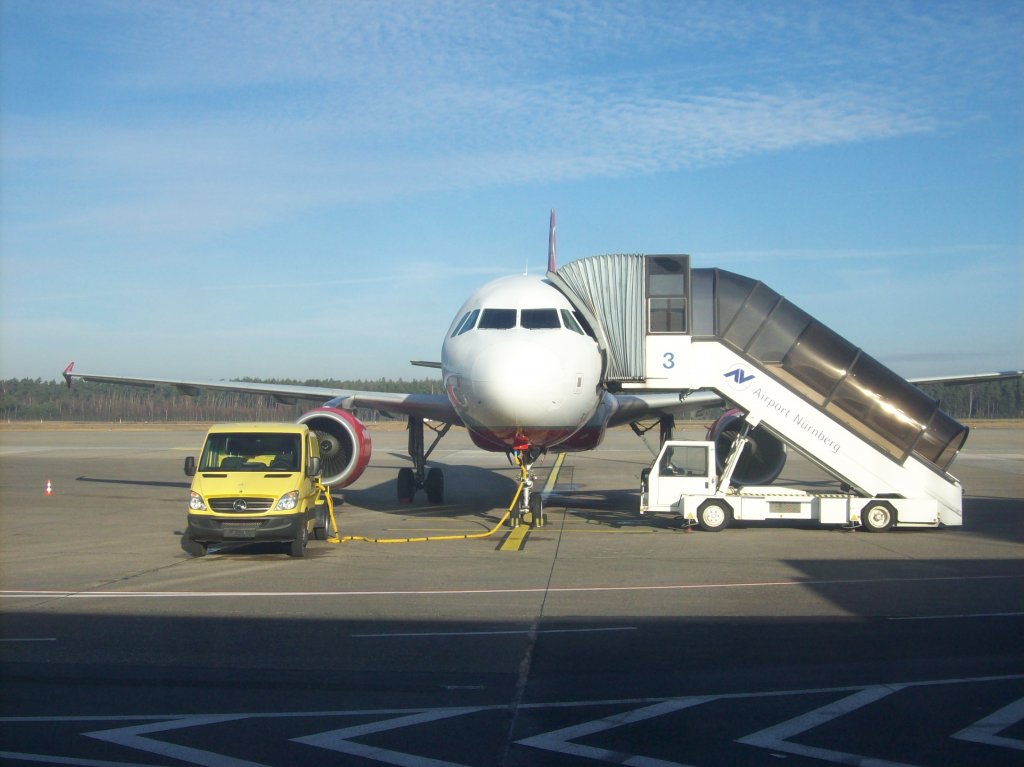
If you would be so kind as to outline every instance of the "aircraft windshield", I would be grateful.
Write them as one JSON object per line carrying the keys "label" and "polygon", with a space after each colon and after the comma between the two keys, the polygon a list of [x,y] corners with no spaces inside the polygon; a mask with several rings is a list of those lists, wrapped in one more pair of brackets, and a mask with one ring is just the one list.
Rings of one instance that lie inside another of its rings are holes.
{"label": "aircraft windshield", "polygon": [[198,466],[201,471],[298,471],[301,446],[301,438],[299,434],[229,433],[222,433],[209,435]]}
{"label": "aircraft windshield", "polygon": [[571,310],[563,309],[560,312],[564,326],[568,329],[581,335],[585,335],[584,331],[570,311]]}
{"label": "aircraft windshield", "polygon": [[480,316],[476,329],[510,329],[518,327],[529,330],[546,329],[560,329],[564,326],[576,333],[585,334],[577,321],[567,309],[560,310],[553,308],[527,308],[521,309],[487,308],[482,310],[476,310],[466,315],[452,334],[459,335],[473,328],[478,312]]}
{"label": "aircraft windshield", "polygon": [[478,326],[479,329],[509,329],[516,326],[517,316],[517,310],[513,309],[502,309],[490,308],[483,310]]}
{"label": "aircraft windshield", "polygon": [[452,337],[463,334],[475,326],[476,320],[480,313],[480,309],[475,309],[466,313],[453,332]]}
{"label": "aircraft windshield", "polygon": [[520,323],[523,328],[530,329],[557,329],[561,327],[557,310],[553,309],[522,309],[521,314]]}

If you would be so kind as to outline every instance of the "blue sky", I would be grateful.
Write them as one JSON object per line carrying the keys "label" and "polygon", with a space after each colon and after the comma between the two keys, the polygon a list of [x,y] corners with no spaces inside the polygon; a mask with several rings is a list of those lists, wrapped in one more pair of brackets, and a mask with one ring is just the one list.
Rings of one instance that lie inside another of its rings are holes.
{"label": "blue sky", "polygon": [[903,375],[956,374],[1024,366],[1024,5],[1013,2],[467,2],[186,2],[2,0],[0,141],[0,377],[54,378],[71,359],[84,371],[175,377],[406,378],[430,375],[407,360],[439,358],[442,335],[467,293],[487,279],[545,267],[548,210],[558,209],[560,261],[613,252],[688,252],[695,266],[726,268],[762,281]]}

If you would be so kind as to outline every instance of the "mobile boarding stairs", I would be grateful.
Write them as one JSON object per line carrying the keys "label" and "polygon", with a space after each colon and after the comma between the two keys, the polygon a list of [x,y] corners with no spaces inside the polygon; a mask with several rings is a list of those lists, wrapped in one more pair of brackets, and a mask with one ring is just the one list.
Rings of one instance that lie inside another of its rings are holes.
{"label": "mobile boarding stairs", "polygon": [[691,269],[687,255],[614,255],[579,259],[547,275],[566,295],[592,328],[606,360],[606,379],[613,390],[678,392],[684,406],[687,393],[710,389],[742,411],[751,427],[760,427],[823,469],[850,490],[850,519],[855,520],[866,499],[891,499],[898,526],[962,525],[962,484],[947,471],[969,435],[967,428],[940,410],[937,402],[762,283],[720,269]]}

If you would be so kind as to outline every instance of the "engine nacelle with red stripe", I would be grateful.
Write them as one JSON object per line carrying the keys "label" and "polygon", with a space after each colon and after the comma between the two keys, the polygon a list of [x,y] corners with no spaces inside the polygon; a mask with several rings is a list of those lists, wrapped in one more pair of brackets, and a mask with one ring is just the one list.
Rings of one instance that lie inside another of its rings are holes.
{"label": "engine nacelle with red stripe", "polygon": [[[787,456],[785,444],[780,440],[759,426],[752,429],[748,435],[749,441],[740,457],[732,478],[733,483],[740,486],[769,484],[779,476],[785,464]],[[722,414],[711,426],[708,431],[707,439],[715,443],[717,470],[721,473],[736,436],[743,429],[745,422],[742,412],[736,408]]]}
{"label": "engine nacelle with red stripe", "polygon": [[323,483],[330,487],[345,487],[358,479],[368,465],[372,450],[371,438],[365,426],[349,412],[337,408],[321,407],[303,414],[297,421],[305,424],[316,433],[321,453]]}

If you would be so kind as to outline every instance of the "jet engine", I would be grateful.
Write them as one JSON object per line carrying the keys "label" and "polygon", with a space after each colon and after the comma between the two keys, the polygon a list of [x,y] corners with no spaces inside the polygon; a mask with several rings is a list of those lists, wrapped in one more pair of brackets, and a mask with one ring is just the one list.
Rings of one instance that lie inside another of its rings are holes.
{"label": "jet engine", "polygon": [[[779,476],[785,464],[787,455],[785,444],[758,425],[748,433],[748,442],[741,455],[731,481],[740,486],[769,484]],[[734,439],[743,429],[745,425],[743,414],[736,408],[722,414],[709,429],[707,439],[715,443],[717,468],[720,473],[732,447]]]}
{"label": "jet engine", "polygon": [[371,454],[371,438],[365,426],[349,412],[337,408],[321,407],[303,414],[298,420],[315,432],[320,448],[323,483],[330,487],[344,487],[355,481],[367,467]]}

